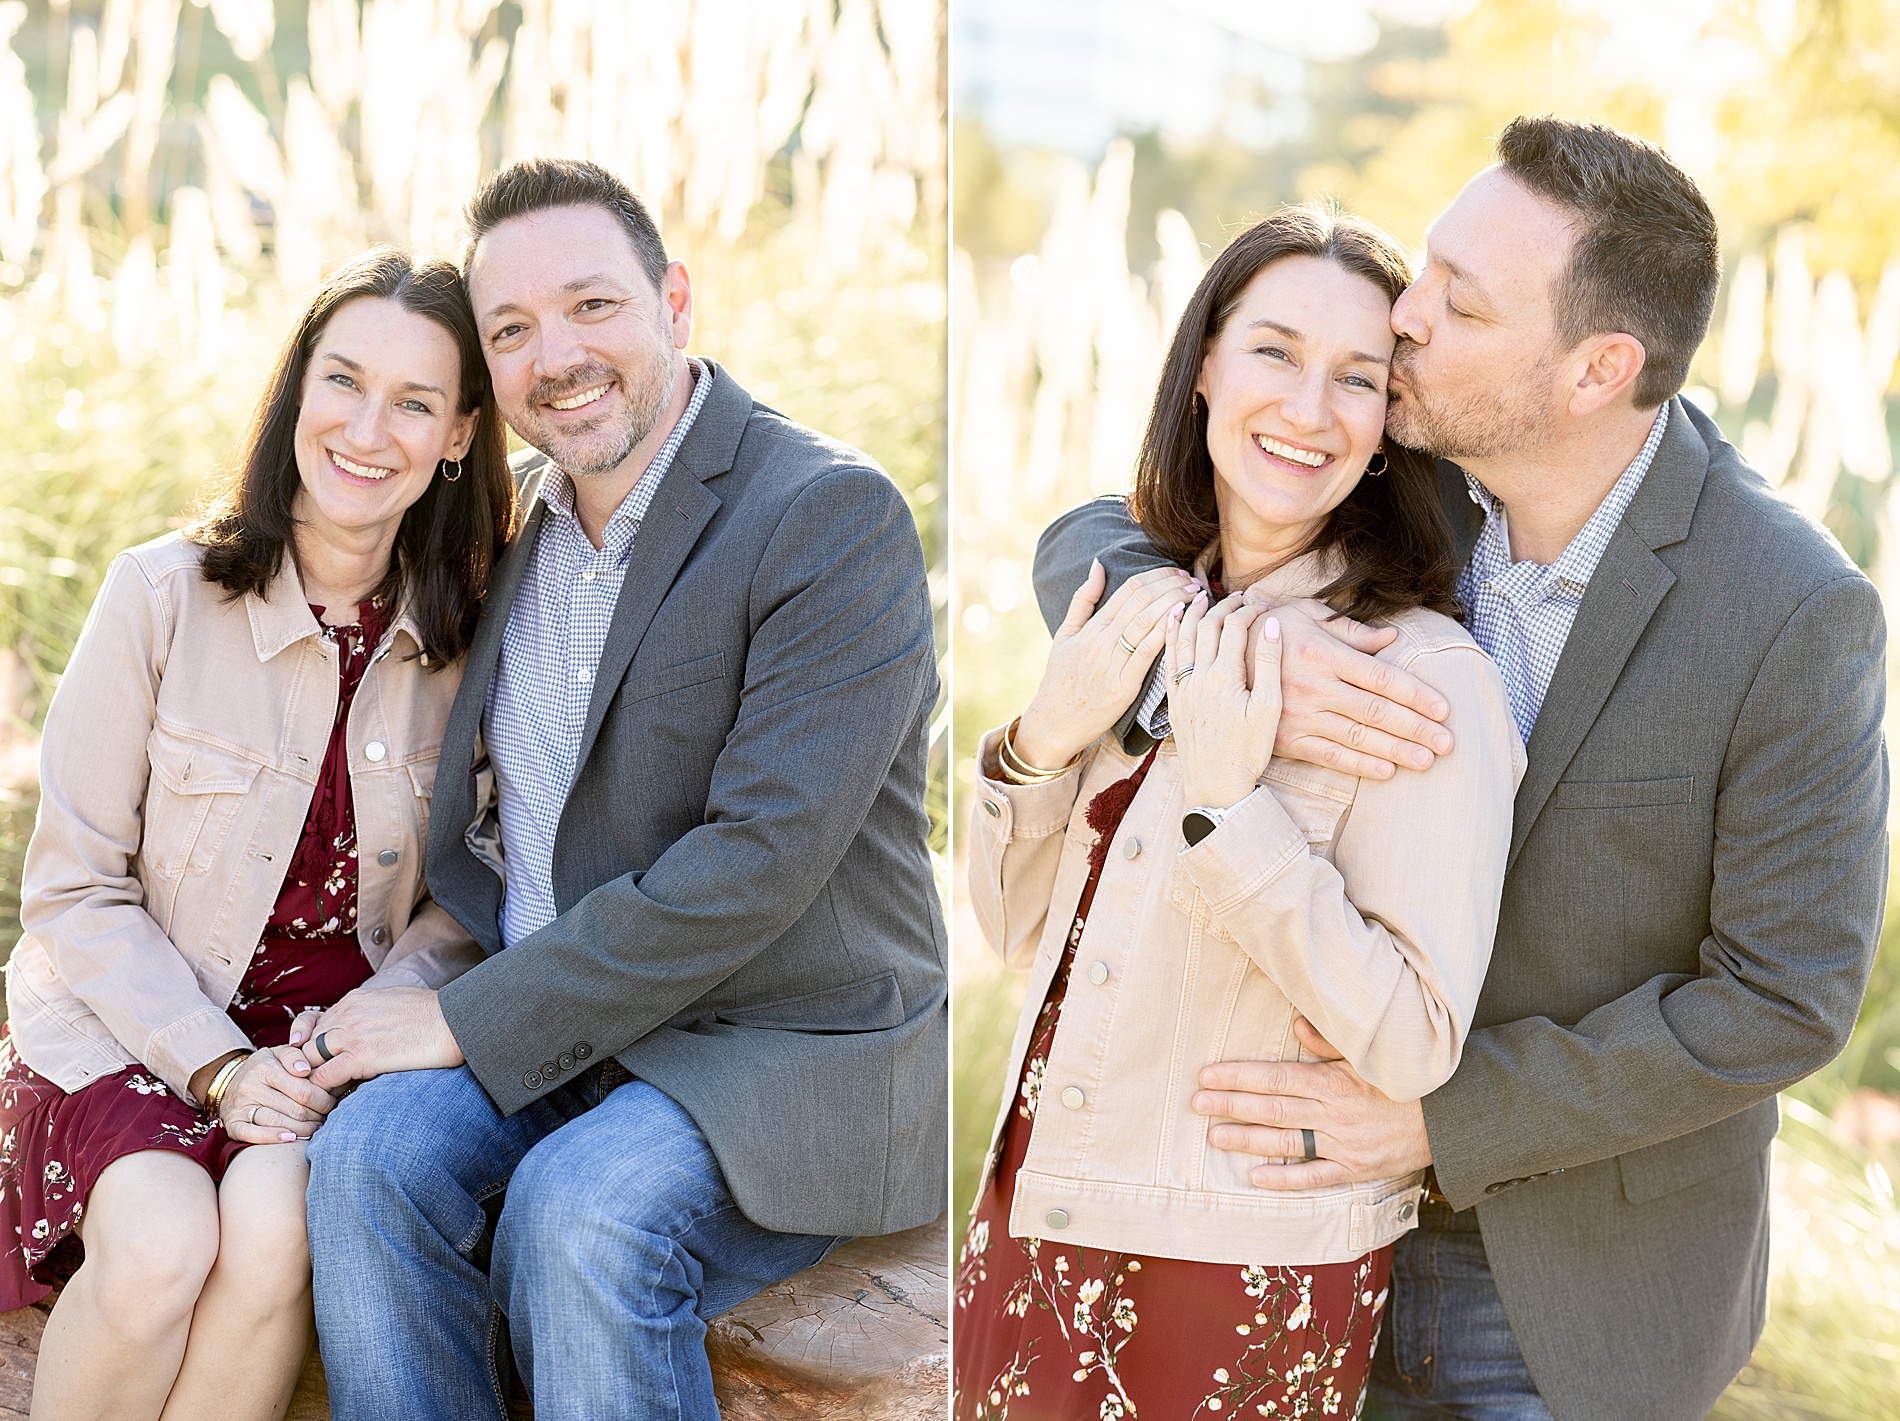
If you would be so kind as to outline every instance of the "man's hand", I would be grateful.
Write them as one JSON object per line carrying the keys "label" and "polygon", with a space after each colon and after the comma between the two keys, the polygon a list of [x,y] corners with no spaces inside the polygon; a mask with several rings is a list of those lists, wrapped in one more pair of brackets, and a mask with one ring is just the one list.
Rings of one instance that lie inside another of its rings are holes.
{"label": "man's hand", "polygon": [[1406,1175],[1431,1164],[1430,1146],[1419,1102],[1395,1102],[1365,1082],[1308,1021],[1297,1019],[1295,1032],[1308,1050],[1326,1059],[1316,1062],[1225,1062],[1203,1068],[1192,1104],[1195,1112],[1222,1120],[1209,1129],[1210,1144],[1231,1152],[1301,1161],[1305,1153],[1302,1129],[1314,1130],[1318,1157],[1312,1162],[1256,1165],[1249,1174],[1254,1185],[1271,1190],[1294,1190]]}
{"label": "man's hand", "polygon": [[1388,780],[1400,766],[1423,771],[1453,747],[1452,735],[1440,722],[1450,713],[1448,703],[1434,688],[1373,655],[1397,635],[1392,628],[1372,628],[1333,613],[1324,604],[1304,598],[1275,608],[1282,625],[1282,710],[1274,753],[1369,779]]}
{"label": "man's hand", "polygon": [[314,1069],[308,1079],[327,1092],[344,1083],[394,1071],[453,1067],[463,1064],[465,1058],[445,1020],[435,991],[417,987],[392,986],[352,991],[319,1017],[310,1040],[303,1047],[304,1056]]}

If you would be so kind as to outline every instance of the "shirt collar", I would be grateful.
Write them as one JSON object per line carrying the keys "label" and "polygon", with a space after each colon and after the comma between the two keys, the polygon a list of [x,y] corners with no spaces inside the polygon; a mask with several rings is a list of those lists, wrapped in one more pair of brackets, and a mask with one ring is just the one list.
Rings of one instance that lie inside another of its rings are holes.
{"label": "shirt collar", "polygon": [[[1662,403],[1641,449],[1586,523],[1555,562],[1542,569],[1537,581],[1551,588],[1568,581],[1580,591],[1588,585],[1612,537],[1649,470],[1668,425],[1670,401]],[[1471,498],[1485,513],[1485,529],[1479,543],[1500,571],[1515,567],[1510,556],[1506,512],[1499,498],[1467,471],[1464,475]]]}
{"label": "shirt collar", "polygon": [[[620,554],[629,549],[651,501],[653,488],[664,476],[706,399],[713,375],[708,364],[690,356],[687,363],[695,384],[687,406],[658,453],[611,516],[604,533],[602,551]],[[557,464],[551,463],[540,490],[540,496],[550,511],[559,514],[579,530],[571,477]]]}

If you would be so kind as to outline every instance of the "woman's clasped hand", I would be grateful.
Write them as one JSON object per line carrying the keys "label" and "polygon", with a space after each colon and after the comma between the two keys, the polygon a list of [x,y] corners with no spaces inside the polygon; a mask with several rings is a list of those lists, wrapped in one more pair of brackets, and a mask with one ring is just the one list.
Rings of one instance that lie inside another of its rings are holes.
{"label": "woman's clasped hand", "polygon": [[1107,579],[1099,560],[1073,596],[1065,620],[1056,631],[1042,681],[1019,723],[1012,741],[1016,755],[1033,767],[1055,769],[1068,763],[1113,726],[1142,689],[1151,668],[1164,647],[1171,611],[1186,604],[1201,588],[1188,572],[1176,567],[1157,568],[1128,580],[1097,610]]}
{"label": "woman's clasped hand", "polygon": [[1206,591],[1169,614],[1166,660],[1170,725],[1181,760],[1186,802],[1191,806],[1226,809],[1251,793],[1272,757],[1282,706],[1280,679],[1281,627],[1267,605],[1236,593],[1209,607]]}
{"label": "woman's clasped hand", "polygon": [[334,1098],[307,1078],[312,1070],[302,1051],[293,1045],[259,1048],[243,1062],[222,1093],[219,1112],[224,1129],[233,1140],[251,1144],[282,1143],[309,1139],[336,1102]]}

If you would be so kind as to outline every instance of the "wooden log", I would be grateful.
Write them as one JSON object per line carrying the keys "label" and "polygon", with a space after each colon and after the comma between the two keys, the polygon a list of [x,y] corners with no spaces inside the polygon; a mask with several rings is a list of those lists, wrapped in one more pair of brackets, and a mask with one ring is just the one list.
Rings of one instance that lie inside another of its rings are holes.
{"label": "wooden log", "polygon": [[[711,1323],[706,1341],[724,1421],[944,1421],[948,1413],[948,1260],[946,1220],[900,1234],[852,1240],[817,1265],[741,1304]],[[27,1421],[40,1339],[58,1290],[32,1307],[0,1314],[0,1421]],[[329,1421],[330,1412],[320,1356],[313,1345],[285,1421]],[[61,1249],[54,1270],[69,1278],[79,1254]],[[525,1397],[515,1396],[510,1417],[532,1417]]]}

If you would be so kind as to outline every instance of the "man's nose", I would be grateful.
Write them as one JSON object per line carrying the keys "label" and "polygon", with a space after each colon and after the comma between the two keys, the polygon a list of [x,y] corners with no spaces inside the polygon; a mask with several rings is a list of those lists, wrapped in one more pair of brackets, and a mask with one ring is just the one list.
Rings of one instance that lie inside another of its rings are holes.
{"label": "man's nose", "polygon": [[1421,345],[1429,343],[1430,329],[1424,318],[1425,301],[1420,290],[1420,282],[1416,281],[1404,289],[1394,303],[1390,319],[1391,327],[1397,336]]}
{"label": "man's nose", "polygon": [[566,321],[557,320],[544,324],[539,334],[535,362],[535,374],[542,379],[556,379],[585,360],[585,353],[574,331]]}

